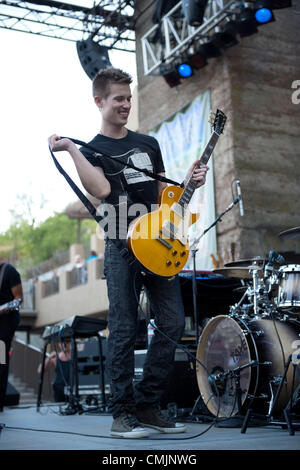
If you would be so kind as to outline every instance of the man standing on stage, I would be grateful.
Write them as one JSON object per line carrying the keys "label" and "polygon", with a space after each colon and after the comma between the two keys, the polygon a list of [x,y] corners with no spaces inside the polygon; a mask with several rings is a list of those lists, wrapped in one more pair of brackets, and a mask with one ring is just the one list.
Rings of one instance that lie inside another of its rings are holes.
{"label": "man standing on stage", "polygon": [[[183,333],[185,324],[184,311],[178,277],[168,278],[144,273],[130,266],[115,243],[115,239],[123,241],[125,247],[128,225],[135,218],[133,209],[134,205],[143,205],[148,212],[158,200],[158,195],[167,185],[151,178],[143,173],[126,167],[126,162],[164,176],[165,171],[159,144],[155,138],[128,130],[126,126],[131,106],[130,75],[118,69],[110,68],[99,72],[93,81],[93,90],[94,100],[101,113],[102,119],[100,131],[90,143],[99,152],[94,152],[84,148],[78,149],[71,140],[54,135],[49,138],[50,148],[54,151],[66,150],[71,155],[83,185],[88,192],[113,208],[111,220],[108,218],[105,255],[105,270],[107,282],[109,302],[109,312],[108,327],[109,331],[107,363],[109,371],[112,392],[110,408],[114,419],[111,430],[111,436],[127,438],[148,437],[145,426],[166,433],[185,432],[186,427],[167,418],[160,409],[160,400],[167,387],[174,363],[175,348]],[[151,341],[145,361],[143,379],[133,388],[134,368],[134,349],[137,327],[138,300],[143,284],[149,297],[151,308],[155,315],[155,324],[163,333],[171,338],[173,343],[157,331]],[[204,184],[208,167],[204,165],[194,171],[195,162],[186,175],[192,175],[198,187]],[[103,154],[112,156],[115,161],[105,158]]]}

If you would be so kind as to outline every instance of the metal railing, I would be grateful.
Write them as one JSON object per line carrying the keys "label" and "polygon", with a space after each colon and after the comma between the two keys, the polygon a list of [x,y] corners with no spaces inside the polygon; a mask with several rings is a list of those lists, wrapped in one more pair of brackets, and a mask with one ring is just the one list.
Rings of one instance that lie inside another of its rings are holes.
{"label": "metal railing", "polygon": [[59,292],[59,277],[56,275],[52,278],[46,281],[44,281],[44,287],[43,296],[46,297],[55,294]]}
{"label": "metal railing", "polygon": [[85,284],[88,282],[88,277],[87,270],[86,266],[81,266],[83,267],[73,268],[69,273],[69,279],[68,288],[70,288]]}

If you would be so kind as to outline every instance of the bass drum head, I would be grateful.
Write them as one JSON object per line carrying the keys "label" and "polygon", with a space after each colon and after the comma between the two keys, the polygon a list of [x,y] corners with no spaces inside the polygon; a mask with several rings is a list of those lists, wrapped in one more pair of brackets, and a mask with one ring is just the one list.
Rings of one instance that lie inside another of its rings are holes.
{"label": "bass drum head", "polygon": [[[295,352],[295,348],[299,344],[300,322],[282,321],[277,319],[257,318],[244,320],[221,315],[211,319],[204,329],[200,338],[197,350],[197,358],[202,364],[197,363],[197,378],[199,389],[205,404],[212,414],[219,417],[229,417],[239,412],[243,413],[251,404],[252,410],[265,414],[269,412],[272,405],[272,415],[280,415],[288,403],[299,382],[297,374],[293,379],[293,368],[291,364],[287,371],[285,382],[275,401],[273,399],[277,393],[289,356]],[[256,362],[251,366],[239,369],[240,381],[236,380],[238,376],[231,371],[247,365],[252,361]],[[241,391],[237,393],[239,382]],[[240,395],[240,403],[237,401]],[[228,372],[222,375],[224,371]]]}
{"label": "bass drum head", "polygon": [[[209,376],[213,374],[218,374],[228,370],[248,364],[251,360],[250,352],[246,338],[239,324],[232,318],[224,315],[220,315],[210,320],[204,329],[200,338],[197,350],[197,358],[205,367],[197,362],[197,379],[200,392],[205,405],[213,415],[220,417],[228,417],[238,413],[238,404],[236,394],[236,388],[234,378],[227,377],[221,378],[216,382],[218,391],[216,391],[209,381]],[[250,384],[251,376],[251,369],[250,367],[240,371],[240,386],[242,391],[241,402],[243,404],[247,396]]]}

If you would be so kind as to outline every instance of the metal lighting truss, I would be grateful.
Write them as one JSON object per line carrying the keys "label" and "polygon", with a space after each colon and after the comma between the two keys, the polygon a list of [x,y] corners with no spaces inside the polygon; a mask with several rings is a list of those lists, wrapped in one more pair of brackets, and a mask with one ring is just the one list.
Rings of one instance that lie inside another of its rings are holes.
{"label": "metal lighting truss", "polygon": [[[0,0],[0,28],[7,29],[76,42],[92,37],[94,41],[111,49],[125,50],[131,52],[135,51],[134,21],[133,17],[134,9],[133,0],[101,0],[90,7],[63,2],[47,0],[32,0],[27,1],[17,0]],[[83,0],[82,3],[88,3]]]}
{"label": "metal lighting truss", "polygon": [[[235,0],[209,0],[205,12],[202,24],[196,27],[188,24],[182,11],[181,2],[176,5],[161,19],[161,23],[153,26],[141,39],[142,44],[144,71],[145,75],[149,75],[158,69],[164,64],[170,63],[190,48],[196,41],[200,42],[206,38],[209,32],[215,29],[217,31],[218,26],[229,16],[235,14],[238,4]],[[160,37],[157,39],[159,31],[160,27]]]}

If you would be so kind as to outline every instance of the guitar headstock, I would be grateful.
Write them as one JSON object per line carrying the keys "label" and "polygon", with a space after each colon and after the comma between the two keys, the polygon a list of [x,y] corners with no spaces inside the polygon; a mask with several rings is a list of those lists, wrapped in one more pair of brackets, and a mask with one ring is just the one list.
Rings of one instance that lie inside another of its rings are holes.
{"label": "guitar headstock", "polygon": [[216,113],[213,114],[214,118],[214,121],[212,125],[213,127],[214,132],[216,132],[219,136],[223,132],[227,118],[226,116],[221,110],[217,109]]}

